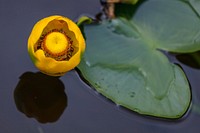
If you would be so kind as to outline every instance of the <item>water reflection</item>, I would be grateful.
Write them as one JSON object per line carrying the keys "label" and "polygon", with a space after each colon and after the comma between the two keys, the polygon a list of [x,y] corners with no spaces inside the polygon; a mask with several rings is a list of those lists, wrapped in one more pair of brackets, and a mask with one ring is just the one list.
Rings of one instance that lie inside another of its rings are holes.
{"label": "water reflection", "polygon": [[14,91],[14,99],[18,110],[23,113],[28,117],[32,117],[36,119],[38,122],[42,123],[53,122],[57,121],[62,114],[64,110],[67,106],[67,96],[64,91],[64,86],[62,82],[57,77],[53,77],[45,75],[39,72],[38,73],[26,72],[20,76],[20,80],[16,87]]}

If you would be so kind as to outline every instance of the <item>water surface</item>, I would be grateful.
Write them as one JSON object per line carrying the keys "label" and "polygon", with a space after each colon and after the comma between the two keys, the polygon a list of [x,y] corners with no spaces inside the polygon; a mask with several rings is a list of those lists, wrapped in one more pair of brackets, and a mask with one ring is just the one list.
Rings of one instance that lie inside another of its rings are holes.
{"label": "water surface", "polygon": [[[177,133],[197,133],[200,129],[199,125],[200,121],[200,91],[199,86],[200,76],[200,72],[199,68],[191,67],[177,60],[173,54],[173,56],[169,56],[171,61],[180,64],[185,72],[191,85],[192,95],[192,106],[184,118],[177,120],[166,120],[139,115],[116,105],[99,94],[81,80],[75,69],[59,79],[51,79],[55,84],[59,84],[60,88],[58,92],[53,89],[41,91],[38,88],[34,89],[30,79],[35,82],[39,77],[42,81],[50,78],[39,73],[38,77],[38,71],[34,66],[29,57],[27,51],[27,39],[34,24],[41,18],[51,15],[63,15],[75,20],[82,14],[88,14],[93,16],[100,11],[100,2],[97,0],[73,0],[61,0],[57,1],[53,0],[35,0],[31,1],[23,0],[18,1],[14,0],[0,0],[0,27],[1,25],[0,37],[1,46],[0,53],[0,57],[1,61],[0,66],[0,108],[0,133],[67,133],[124,133]],[[45,117],[44,113],[49,113],[51,114],[50,108],[55,111],[53,108],[57,108],[57,112],[52,113],[56,116],[50,119],[50,116]],[[43,84],[41,88],[48,88]],[[23,77],[24,73],[26,76],[28,72],[28,76]],[[16,102],[16,96],[19,101]],[[48,97],[44,97],[46,93]],[[40,102],[44,100],[44,104]],[[43,115],[39,114],[43,111]],[[38,108],[33,108],[37,105]],[[17,91],[17,94],[13,93]],[[34,100],[38,102],[30,101]]]}

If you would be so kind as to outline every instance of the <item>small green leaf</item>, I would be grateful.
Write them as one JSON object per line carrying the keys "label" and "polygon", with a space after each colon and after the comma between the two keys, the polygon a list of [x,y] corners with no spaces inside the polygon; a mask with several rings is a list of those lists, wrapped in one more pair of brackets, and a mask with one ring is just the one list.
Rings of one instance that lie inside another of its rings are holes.
{"label": "small green leaf", "polygon": [[77,23],[78,26],[81,26],[83,24],[88,24],[92,23],[92,19],[86,16],[81,16],[83,17],[80,17]]}

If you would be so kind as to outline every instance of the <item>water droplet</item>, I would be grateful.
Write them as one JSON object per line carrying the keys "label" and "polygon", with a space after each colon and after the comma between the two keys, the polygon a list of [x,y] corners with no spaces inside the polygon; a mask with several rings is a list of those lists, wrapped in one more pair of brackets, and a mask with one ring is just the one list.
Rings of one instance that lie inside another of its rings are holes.
{"label": "water droplet", "polygon": [[94,85],[96,88],[101,88],[101,87],[99,82],[95,82]]}
{"label": "water droplet", "polygon": [[151,88],[147,86],[146,89],[148,91],[155,97],[156,97],[155,93],[151,90]]}
{"label": "water droplet", "polygon": [[141,74],[145,77],[147,77],[147,73],[143,70],[142,69],[142,68],[137,69],[140,70],[138,71],[142,73]]}
{"label": "water droplet", "polygon": [[90,67],[91,67],[91,65],[89,61],[86,61],[86,65]]}
{"label": "water droplet", "polygon": [[132,99],[133,98],[135,97],[135,92],[130,92],[129,95]]}
{"label": "water droplet", "polygon": [[135,108],[134,110],[135,112],[139,112],[141,111],[137,108]]}

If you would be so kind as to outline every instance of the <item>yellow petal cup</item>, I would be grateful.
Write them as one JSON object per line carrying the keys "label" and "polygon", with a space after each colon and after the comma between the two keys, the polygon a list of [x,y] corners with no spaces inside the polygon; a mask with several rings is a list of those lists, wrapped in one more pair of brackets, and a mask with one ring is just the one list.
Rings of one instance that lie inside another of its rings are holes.
{"label": "yellow petal cup", "polygon": [[48,75],[53,76],[61,76],[63,75],[74,68],[80,63],[81,57],[83,53],[85,50],[85,41],[83,36],[79,28],[74,22],[67,18],[62,16],[52,16],[45,18],[37,22],[33,28],[28,40],[28,51],[31,58],[36,67],[42,72]]}

